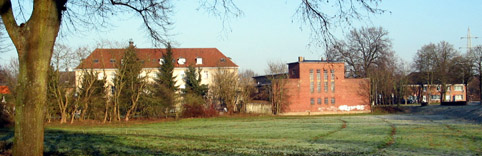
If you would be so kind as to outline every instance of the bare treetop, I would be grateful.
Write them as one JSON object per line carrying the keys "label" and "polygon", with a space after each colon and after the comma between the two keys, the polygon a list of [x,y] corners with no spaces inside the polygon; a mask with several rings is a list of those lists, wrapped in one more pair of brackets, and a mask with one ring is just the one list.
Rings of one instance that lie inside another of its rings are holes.
{"label": "bare treetop", "polygon": [[311,29],[311,35],[312,41],[316,44],[328,46],[336,41],[336,37],[333,35],[332,30],[335,27],[351,27],[353,20],[362,20],[368,18],[368,15],[373,14],[380,14],[385,12],[385,10],[379,9],[377,7],[381,0],[336,0],[332,1],[324,0],[303,0],[297,11],[298,18]]}

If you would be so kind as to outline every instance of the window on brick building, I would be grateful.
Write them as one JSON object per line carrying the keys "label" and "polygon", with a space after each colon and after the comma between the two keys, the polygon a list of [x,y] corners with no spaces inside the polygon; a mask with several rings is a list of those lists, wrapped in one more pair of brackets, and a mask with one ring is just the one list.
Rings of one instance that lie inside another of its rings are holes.
{"label": "window on brick building", "polygon": [[317,72],[316,78],[317,80],[317,92],[319,92],[320,94],[321,90],[321,70],[319,69],[318,68],[316,72]]}
{"label": "window on brick building", "polygon": [[331,71],[331,91],[334,92],[335,92],[335,74],[333,68]]}
{"label": "window on brick building", "polygon": [[455,95],[454,100],[460,101],[458,100],[463,100],[463,95]]}
{"label": "window on brick building", "polygon": [[317,100],[317,104],[322,104],[322,102],[321,98],[318,98]]}
{"label": "window on brick building", "polygon": [[309,70],[310,74],[309,77],[310,75],[310,92],[313,93],[314,91],[314,76],[313,69],[311,69]]}
{"label": "window on brick building", "polygon": [[335,98],[333,96],[331,99],[331,104],[335,104]]}
{"label": "window on brick building", "polygon": [[463,86],[454,86],[454,91],[463,91]]}
{"label": "window on brick building", "polygon": [[326,70],[325,69],[323,75],[324,73],[324,91],[327,92],[328,92],[328,71]]}
{"label": "window on brick building", "polygon": [[310,98],[310,104],[313,105],[315,104],[314,98]]}
{"label": "window on brick building", "polygon": [[324,99],[324,103],[327,104],[328,104],[328,98],[326,96]]}

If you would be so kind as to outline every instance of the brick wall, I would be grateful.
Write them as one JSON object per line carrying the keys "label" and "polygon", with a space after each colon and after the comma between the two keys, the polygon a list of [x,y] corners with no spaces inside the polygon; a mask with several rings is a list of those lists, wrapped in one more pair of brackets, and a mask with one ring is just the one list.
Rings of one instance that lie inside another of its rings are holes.
{"label": "brick wall", "polygon": [[[289,70],[290,78],[286,86],[287,90],[288,105],[284,111],[284,114],[314,114],[337,113],[344,113],[369,112],[370,110],[368,86],[368,79],[345,79],[344,74],[344,63],[340,62],[333,62],[314,61],[310,62],[297,62],[289,64]],[[335,85],[333,92],[332,88],[332,81]],[[334,78],[332,78],[331,71],[334,71]],[[319,81],[321,85],[317,85]],[[327,86],[327,90],[325,90],[325,86]],[[313,84],[313,90],[311,87]]]}

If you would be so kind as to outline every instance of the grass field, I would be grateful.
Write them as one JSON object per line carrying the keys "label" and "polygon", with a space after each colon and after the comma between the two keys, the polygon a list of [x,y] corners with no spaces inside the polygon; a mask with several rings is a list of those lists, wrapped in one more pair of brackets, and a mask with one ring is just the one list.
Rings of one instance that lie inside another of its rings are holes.
{"label": "grass field", "polygon": [[[178,121],[131,125],[117,124],[95,126],[65,125],[47,126],[45,140],[45,155],[52,155],[478,155],[482,154],[482,125],[463,122],[433,115],[359,115],[357,116],[321,116],[299,117],[274,117],[270,116],[256,117],[223,117],[203,119],[185,119]],[[4,130],[1,134],[0,138],[3,148],[8,148],[12,140],[13,132]]]}

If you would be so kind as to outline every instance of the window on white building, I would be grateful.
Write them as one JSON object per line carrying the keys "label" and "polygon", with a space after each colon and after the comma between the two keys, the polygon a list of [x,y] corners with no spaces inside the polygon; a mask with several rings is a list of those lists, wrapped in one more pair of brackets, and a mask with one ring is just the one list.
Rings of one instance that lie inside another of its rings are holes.
{"label": "window on white building", "polygon": [[164,62],[164,59],[162,58],[159,59],[159,63],[161,66]]}
{"label": "window on white building", "polygon": [[203,71],[203,79],[208,79],[209,77],[209,72],[207,71]]}
{"label": "window on white building", "polygon": [[180,57],[178,60],[178,64],[183,65],[181,64],[185,64],[186,60],[185,58]]}

